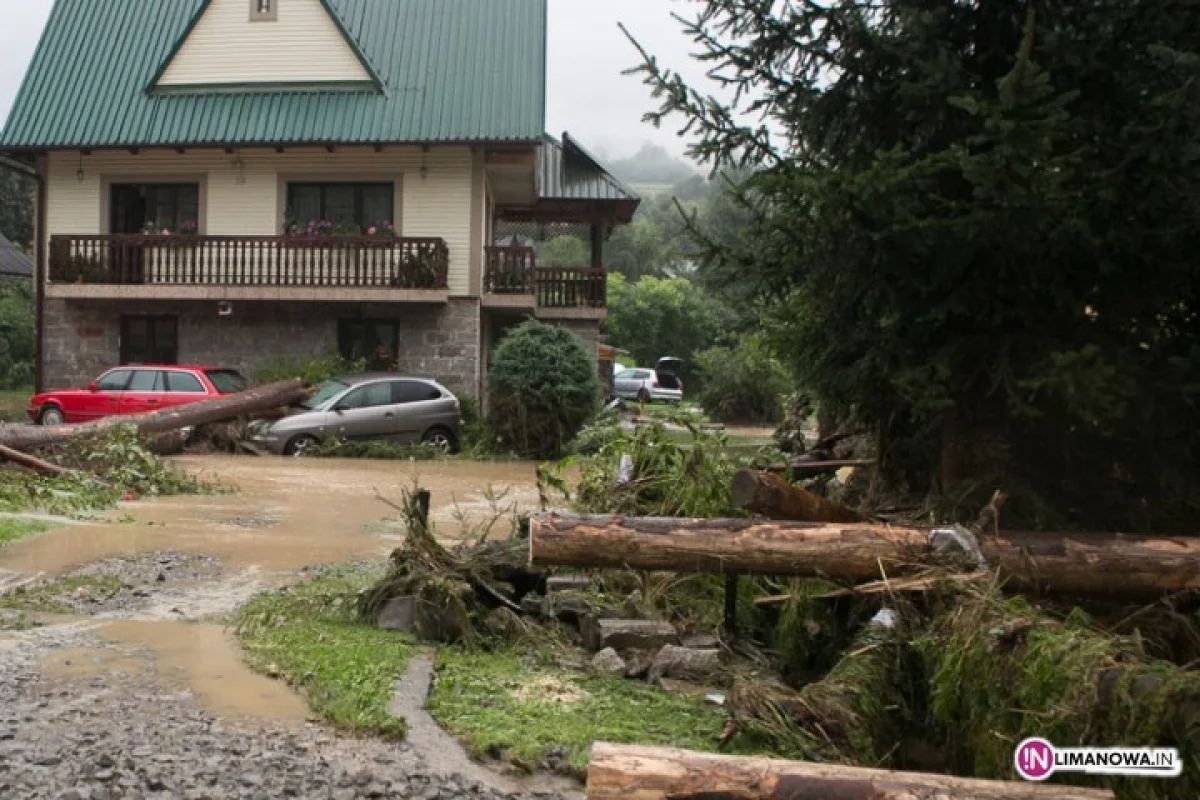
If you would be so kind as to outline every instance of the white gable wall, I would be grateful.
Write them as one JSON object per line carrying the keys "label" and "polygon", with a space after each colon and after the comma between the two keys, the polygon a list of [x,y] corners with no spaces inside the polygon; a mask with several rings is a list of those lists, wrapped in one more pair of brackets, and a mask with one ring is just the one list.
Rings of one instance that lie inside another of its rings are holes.
{"label": "white gable wall", "polygon": [[272,21],[251,21],[248,0],[212,0],[159,81],[159,86],[279,83],[364,82],[372,79],[320,0],[277,0],[277,19]]}
{"label": "white gable wall", "polygon": [[[405,237],[440,237],[446,241],[450,252],[449,287],[453,295],[471,295],[472,207],[474,174],[471,148],[463,146],[434,147],[427,155],[416,147],[394,147],[377,154],[373,148],[340,148],[331,154],[322,148],[289,149],[282,153],[264,149],[238,151],[243,166],[234,166],[234,157],[219,150],[146,151],[135,156],[125,151],[98,151],[82,158],[84,180],[77,178],[81,163],[79,153],[56,152],[49,155],[47,182],[47,235],[108,234],[110,183],[145,181],[197,182],[200,186],[200,233],[210,235],[276,235],[283,232],[287,181],[392,181],[397,189],[394,203],[399,231]],[[422,164],[427,167],[427,178],[420,177]]]}

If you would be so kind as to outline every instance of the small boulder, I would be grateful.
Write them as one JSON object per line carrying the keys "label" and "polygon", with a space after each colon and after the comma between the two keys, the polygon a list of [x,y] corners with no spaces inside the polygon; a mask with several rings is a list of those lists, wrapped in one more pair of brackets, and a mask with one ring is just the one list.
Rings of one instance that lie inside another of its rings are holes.
{"label": "small boulder", "polygon": [[606,648],[595,655],[591,663],[594,671],[598,674],[611,677],[626,677],[627,664],[613,648]]}
{"label": "small boulder", "polygon": [[593,585],[593,578],[583,575],[558,575],[547,578],[546,585],[546,591],[547,595],[566,590],[586,591]]}
{"label": "small boulder", "polygon": [[598,619],[589,618],[581,628],[587,647],[595,652],[608,646],[620,652],[631,650],[656,651],[666,645],[676,645],[680,642],[676,630],[670,623],[653,620]]}
{"label": "small boulder", "polygon": [[415,627],[415,601],[413,597],[403,596],[390,598],[380,611],[377,618],[377,627],[383,630],[411,633]]}
{"label": "small boulder", "polygon": [[694,649],[714,649],[720,647],[720,641],[715,635],[709,634],[694,634],[688,637],[684,637],[681,643],[683,647]]}
{"label": "small boulder", "polygon": [[667,645],[661,649],[655,658],[650,674],[650,681],[656,681],[664,677],[679,680],[706,680],[715,675],[720,669],[720,651],[715,649],[694,649]]}
{"label": "small boulder", "polygon": [[627,653],[626,660],[627,666],[625,676],[630,679],[639,680],[645,679],[648,676],[653,665],[653,654],[637,651]]}

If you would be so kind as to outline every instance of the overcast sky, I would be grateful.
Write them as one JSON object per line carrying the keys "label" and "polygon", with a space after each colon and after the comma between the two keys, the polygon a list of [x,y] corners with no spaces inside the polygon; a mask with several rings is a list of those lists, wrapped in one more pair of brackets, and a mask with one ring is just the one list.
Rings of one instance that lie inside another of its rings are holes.
{"label": "overcast sky", "polygon": [[[620,21],[666,66],[678,69],[691,80],[703,81],[703,73],[688,58],[692,43],[682,35],[671,11],[686,11],[687,3],[676,0],[550,0],[550,17],[547,128],[556,135],[568,130],[589,145],[615,158],[629,155],[649,139],[679,154],[685,145],[675,136],[677,125],[657,130],[641,122],[642,115],[653,106],[649,93],[638,77],[623,75],[622,71],[639,63],[638,54],[617,27]],[[52,5],[52,0],[0,0],[0,119],[6,119]]]}

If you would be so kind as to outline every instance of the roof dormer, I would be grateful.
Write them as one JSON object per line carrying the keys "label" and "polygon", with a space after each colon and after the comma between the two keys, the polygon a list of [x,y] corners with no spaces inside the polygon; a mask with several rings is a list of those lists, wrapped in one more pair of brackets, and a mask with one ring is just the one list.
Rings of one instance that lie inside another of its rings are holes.
{"label": "roof dormer", "polygon": [[181,90],[365,87],[382,88],[371,66],[345,28],[329,0],[206,0],[162,67],[151,89],[176,91]]}

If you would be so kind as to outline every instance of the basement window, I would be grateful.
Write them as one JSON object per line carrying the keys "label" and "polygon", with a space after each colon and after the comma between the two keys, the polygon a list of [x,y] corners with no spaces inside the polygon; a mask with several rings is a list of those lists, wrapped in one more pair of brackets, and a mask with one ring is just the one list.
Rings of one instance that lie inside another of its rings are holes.
{"label": "basement window", "polygon": [[249,0],[250,6],[250,22],[268,22],[277,20],[278,5],[281,0]]}

